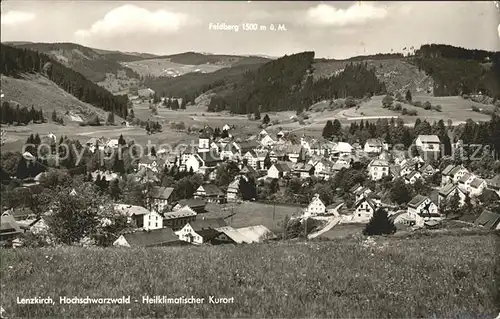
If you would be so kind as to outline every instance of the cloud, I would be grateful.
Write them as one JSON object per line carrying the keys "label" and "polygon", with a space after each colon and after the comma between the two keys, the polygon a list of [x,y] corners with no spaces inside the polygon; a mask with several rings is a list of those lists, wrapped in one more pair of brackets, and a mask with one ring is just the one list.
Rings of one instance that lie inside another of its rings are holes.
{"label": "cloud", "polygon": [[356,2],[355,4],[346,9],[338,9],[331,5],[327,4],[319,4],[316,6],[308,9],[306,13],[306,18],[308,22],[315,25],[328,26],[345,26],[365,24],[371,20],[379,20],[385,18],[388,14],[387,9],[380,7],[378,7],[371,3],[361,2]]}
{"label": "cloud", "polygon": [[30,12],[26,12],[12,10],[1,14],[1,25],[4,26],[13,26],[28,22],[34,19],[35,18],[35,14]]}
{"label": "cloud", "polygon": [[88,29],[79,30],[75,32],[76,37],[87,38],[95,35],[103,37],[126,36],[124,35],[151,33],[165,33],[174,32],[196,20],[185,14],[159,10],[153,12],[137,6],[127,4],[114,9],[108,12],[102,19],[97,21]]}

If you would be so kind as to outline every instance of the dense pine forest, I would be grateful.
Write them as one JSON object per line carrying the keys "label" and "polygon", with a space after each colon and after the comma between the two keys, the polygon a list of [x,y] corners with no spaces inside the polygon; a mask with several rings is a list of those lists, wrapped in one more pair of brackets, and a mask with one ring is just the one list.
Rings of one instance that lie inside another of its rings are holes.
{"label": "dense pine forest", "polygon": [[171,97],[183,97],[189,102],[194,102],[195,98],[207,91],[227,86],[230,87],[239,80],[244,73],[258,69],[263,63],[260,62],[255,64],[245,64],[222,69],[214,72],[205,74],[195,73],[189,73],[175,78],[169,77],[158,77],[146,76],[143,82],[145,86],[150,88],[157,92],[158,97],[162,96]]}
{"label": "dense pine forest", "polygon": [[433,44],[429,45],[424,45],[415,53],[414,62],[419,69],[424,71],[434,79],[434,96],[447,96],[476,93],[480,92],[494,98],[500,98],[500,52],[490,52],[482,50],[473,50],[445,45],[440,45]]}
{"label": "dense pine forest", "polygon": [[223,91],[214,96],[209,106],[209,111],[218,111],[227,109],[234,113],[243,114],[271,111],[295,110],[299,112],[307,109],[310,105],[322,100],[336,98],[344,98],[348,96],[362,97],[368,94],[377,94],[386,93],[385,85],[378,80],[373,70],[368,70],[366,63],[350,64],[340,73],[329,78],[314,81],[312,76],[313,70],[314,52],[305,52],[289,56],[285,56],[281,58],[267,63],[255,71],[246,73],[241,80],[233,84],[230,90]]}
{"label": "dense pine forest", "polygon": [[86,102],[109,112],[112,112],[124,118],[127,118],[127,108],[128,100],[127,95],[115,96],[103,88],[87,79],[81,74],[55,61],[45,54],[33,50],[21,49],[2,44],[0,56],[1,56],[0,73],[5,75],[17,77],[22,73],[41,73],[45,75],[52,81],[67,92],[84,102]]}
{"label": "dense pine forest", "polygon": [[45,120],[42,110],[36,110],[33,105],[31,108],[16,106],[11,106],[9,102],[4,101],[0,106],[1,110],[0,115],[0,123],[5,124],[11,124],[18,123],[27,124],[32,121],[35,123],[43,123]]}

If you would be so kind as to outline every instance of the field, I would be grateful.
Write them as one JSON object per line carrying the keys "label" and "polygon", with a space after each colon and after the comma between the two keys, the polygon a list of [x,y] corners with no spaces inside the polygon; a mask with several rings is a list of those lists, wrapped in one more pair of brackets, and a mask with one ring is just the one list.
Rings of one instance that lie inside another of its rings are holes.
{"label": "field", "polygon": [[206,209],[210,212],[202,216],[207,218],[220,217],[225,217],[234,214],[234,215],[226,220],[229,225],[236,228],[249,226],[262,225],[276,232],[280,232],[282,228],[281,224],[285,217],[299,216],[302,210],[301,207],[295,206],[276,205],[275,207],[271,204],[258,203],[254,202],[244,202],[240,204],[232,204],[222,205],[208,204]]}
{"label": "field", "polygon": [[97,137],[114,138],[118,139],[121,133],[128,140],[134,140],[136,144],[140,144],[145,148],[149,140],[154,145],[168,144],[173,145],[181,140],[194,139],[196,136],[191,136],[186,133],[167,129],[160,133],[156,133],[152,135],[147,135],[145,129],[136,127],[112,126],[84,127],[80,126],[76,123],[70,123],[67,125],[63,126],[52,123],[45,123],[43,124],[32,124],[22,127],[11,127],[1,126],[6,132],[6,140],[4,145],[2,145],[2,151],[20,151],[26,140],[29,135],[38,133],[42,137],[51,132],[55,134],[58,138],[62,135],[69,136],[67,138],[76,139],[83,143],[87,141],[92,137]]}
{"label": "field", "polygon": [[128,67],[135,71],[137,73],[143,76],[149,75],[156,76],[168,76],[175,77],[192,72],[209,73],[214,72],[225,67],[229,67],[231,65],[219,64],[211,64],[191,65],[175,63],[168,58],[160,58],[156,59],[150,59],[126,62],[120,62],[123,66]]}
{"label": "field", "polygon": [[[413,125],[417,118],[424,119],[431,122],[443,119],[446,123],[450,118],[455,126],[464,122],[468,119],[479,121],[488,121],[491,116],[484,114],[472,111],[472,106],[487,110],[492,110],[495,108],[491,105],[486,105],[464,99],[458,96],[442,97],[435,97],[424,94],[416,94],[413,98],[414,101],[429,102],[433,105],[441,105],[442,112],[427,110],[404,103],[401,103],[403,108],[410,110],[416,110],[419,115],[413,116],[403,115],[399,112],[389,110],[382,107],[382,102],[383,96],[374,96],[369,101],[362,103],[358,111],[354,108],[346,109],[325,110],[316,112],[309,112],[309,117],[305,125],[301,125],[297,122],[287,121],[273,127],[268,130],[276,130],[278,126],[286,130],[293,131],[299,135],[303,134],[314,136],[320,136],[323,128],[328,120],[333,120],[337,119],[344,125],[348,125],[353,121],[367,120],[371,121],[375,121],[379,118],[401,118],[407,125]],[[328,101],[316,103],[313,107],[315,109],[324,109],[328,107]],[[280,119],[285,121],[286,117],[281,116]]]}
{"label": "field", "polygon": [[[50,317],[89,318],[112,317],[116,318],[205,317],[303,318],[308,317],[334,318],[494,318],[500,311],[498,301],[499,258],[498,251],[498,235],[466,235],[460,236],[426,236],[418,238],[375,238],[375,245],[367,245],[359,240],[325,241],[299,241],[233,246],[109,249],[67,247],[54,249],[18,249],[1,251],[0,273],[2,280],[1,299],[6,317],[46,318]],[[61,304],[59,297],[84,297],[99,298],[117,298],[130,295],[131,304]],[[188,297],[206,298],[199,304],[150,304],[142,302],[142,296],[158,296],[171,298]],[[36,297],[53,297],[54,305],[22,305],[16,303],[17,298]],[[234,298],[234,302],[225,304],[210,304],[209,296]]]}

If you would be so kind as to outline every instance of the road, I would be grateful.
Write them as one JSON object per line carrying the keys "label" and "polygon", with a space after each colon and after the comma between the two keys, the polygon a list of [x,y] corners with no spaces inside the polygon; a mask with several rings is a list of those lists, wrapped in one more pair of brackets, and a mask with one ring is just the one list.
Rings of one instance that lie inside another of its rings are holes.
{"label": "road", "polygon": [[314,233],[312,233],[308,235],[308,239],[312,239],[315,238],[328,231],[332,228],[338,224],[339,224],[343,217],[338,214],[338,210],[345,204],[343,203],[340,204],[334,208],[334,215],[336,216],[331,217],[328,223],[320,230]]}

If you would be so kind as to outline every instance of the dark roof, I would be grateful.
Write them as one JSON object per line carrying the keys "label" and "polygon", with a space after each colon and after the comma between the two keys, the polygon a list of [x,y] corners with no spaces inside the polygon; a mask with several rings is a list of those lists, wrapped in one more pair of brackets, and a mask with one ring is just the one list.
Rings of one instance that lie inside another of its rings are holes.
{"label": "dark roof", "polygon": [[450,193],[456,189],[460,189],[454,185],[455,184],[449,183],[439,190],[439,195],[441,195],[445,197],[447,197]]}
{"label": "dark roof", "polygon": [[477,226],[481,226],[484,227],[488,229],[495,229],[496,227],[500,222],[500,214],[494,213],[490,211],[483,211],[483,213],[476,219],[475,223]]}
{"label": "dark roof", "polygon": [[275,163],[274,165],[279,172],[287,172],[291,171],[291,170],[290,166],[285,163]]}
{"label": "dark roof", "polygon": [[477,178],[473,178],[475,179],[471,182],[470,186],[476,188],[478,188],[484,181],[483,179]]}
{"label": "dark roof", "polygon": [[152,198],[159,199],[168,200],[169,196],[170,197],[174,190],[174,188],[168,187],[160,187],[156,186],[152,188],[150,197]]}
{"label": "dark roof", "polygon": [[195,232],[196,230],[197,234],[199,231],[209,229],[213,229],[227,226],[227,223],[221,218],[212,218],[210,219],[197,219],[194,221],[189,223]]}
{"label": "dark roof", "polygon": [[158,229],[149,231],[141,231],[132,233],[124,234],[123,236],[129,244],[131,246],[138,246],[142,247],[157,246],[164,244],[177,242],[181,241],[171,228],[162,228]]}
{"label": "dark roof", "polygon": [[449,165],[443,170],[442,175],[449,175],[451,171],[455,168],[455,166],[450,164],[451,165]]}
{"label": "dark roof", "polygon": [[408,204],[408,207],[415,208],[416,208],[424,202],[428,197],[420,195],[416,195]]}
{"label": "dark roof", "polygon": [[216,185],[212,184],[203,184],[205,185],[201,185],[205,191],[206,195],[210,196],[217,195],[224,195],[223,193]]}
{"label": "dark roof", "polygon": [[261,145],[260,144],[254,141],[245,141],[238,143],[238,145],[240,148],[242,152],[243,152],[247,151],[251,149],[257,148]]}
{"label": "dark roof", "polygon": [[222,160],[219,154],[213,154],[212,150],[207,152],[204,152],[198,153],[198,155],[205,163],[206,164],[211,164],[219,162],[223,161]]}
{"label": "dark roof", "polygon": [[31,209],[23,207],[21,208],[15,208],[4,211],[3,213],[7,213],[12,216],[16,220],[21,220],[26,219],[31,216],[35,214],[34,213]]}
{"label": "dark roof", "polygon": [[183,199],[179,200],[177,204],[181,206],[182,207],[187,206],[191,208],[198,208],[207,206],[205,201],[201,199],[196,199],[192,198],[190,199]]}
{"label": "dark roof", "polygon": [[221,231],[214,229],[202,229],[204,230],[200,230],[196,231],[197,234],[201,236],[204,240],[205,241],[209,241],[216,238],[221,232]]}
{"label": "dark roof", "polygon": [[489,187],[500,188],[500,175],[496,175],[496,176],[488,181],[488,185]]}

